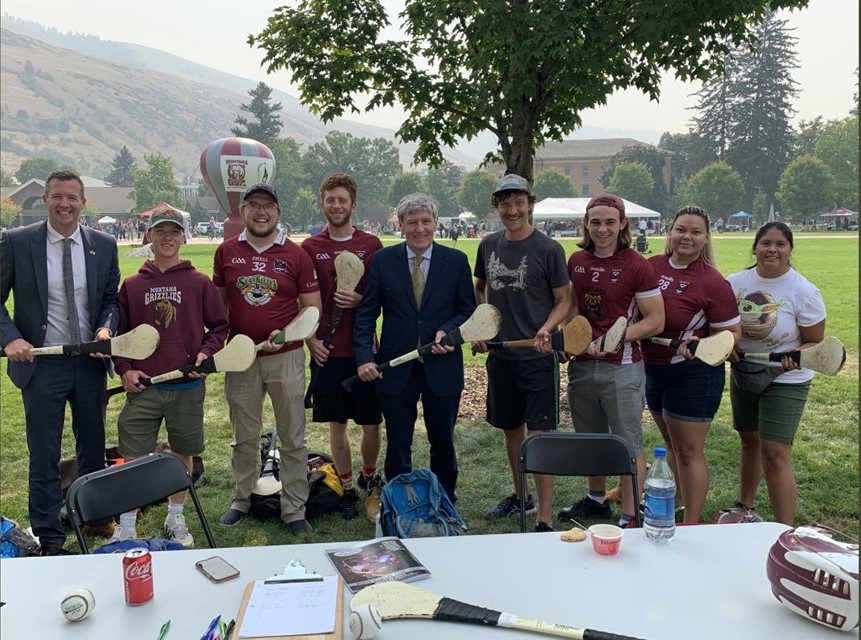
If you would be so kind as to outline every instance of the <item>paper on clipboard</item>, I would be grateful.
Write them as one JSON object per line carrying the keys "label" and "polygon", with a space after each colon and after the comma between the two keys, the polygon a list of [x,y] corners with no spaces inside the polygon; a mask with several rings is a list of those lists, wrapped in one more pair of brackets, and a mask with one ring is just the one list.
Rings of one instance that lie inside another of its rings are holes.
{"label": "paper on clipboard", "polygon": [[332,633],[335,629],[337,602],[339,583],[338,576],[329,576],[317,581],[266,583],[262,580],[255,581],[238,633],[238,638],[251,638]]}

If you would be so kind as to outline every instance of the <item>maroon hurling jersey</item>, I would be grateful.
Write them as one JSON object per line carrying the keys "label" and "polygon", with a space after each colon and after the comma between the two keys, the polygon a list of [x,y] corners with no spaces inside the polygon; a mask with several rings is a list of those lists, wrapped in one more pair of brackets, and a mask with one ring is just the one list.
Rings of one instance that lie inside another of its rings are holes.
{"label": "maroon hurling jersey", "polygon": [[[685,268],[672,265],[669,255],[658,255],[649,259],[657,274],[665,309],[665,329],[658,337],[683,340],[693,337],[702,338],[740,322],[735,296],[729,283],[715,268],[698,259]],[[670,364],[682,361],[683,357],[677,354],[677,348],[644,342],[642,346],[644,359],[649,364]]]}
{"label": "maroon hurling jersey", "polygon": [[[299,308],[298,295],[320,291],[313,264],[308,256],[297,244],[280,234],[272,246],[260,253],[242,235],[223,241],[214,254],[213,283],[218,287],[225,287],[231,335],[246,334],[256,343],[265,341],[273,330],[285,328],[298,314]],[[277,352],[259,351],[259,357],[301,348],[302,342],[293,342]]]}
{"label": "maroon hurling jersey", "polygon": [[[625,317],[629,325],[635,323],[640,317],[636,300],[660,295],[657,277],[650,263],[633,249],[627,247],[606,258],[596,257],[592,251],[580,250],[571,255],[568,262],[568,271],[573,287],[572,295],[578,310],[591,324],[594,339],[604,335],[619,317]],[[630,364],[641,359],[639,343],[626,342],[618,352],[595,358],[584,354],[577,356],[578,360],[595,359],[615,364]]]}
{"label": "maroon hurling jersey", "polygon": [[[376,236],[354,228],[352,236],[348,239],[342,240],[332,239],[327,228],[319,233],[304,240],[301,245],[314,264],[319,281],[323,311],[316,337],[321,340],[325,339],[330,327],[334,308],[334,293],[337,287],[335,265],[335,258],[341,253],[348,251],[353,253],[361,259],[365,268],[365,273],[356,289],[357,293],[362,293],[374,252],[383,247],[382,243]],[[344,309],[332,338],[329,355],[336,357],[354,356],[352,334],[354,309]]]}

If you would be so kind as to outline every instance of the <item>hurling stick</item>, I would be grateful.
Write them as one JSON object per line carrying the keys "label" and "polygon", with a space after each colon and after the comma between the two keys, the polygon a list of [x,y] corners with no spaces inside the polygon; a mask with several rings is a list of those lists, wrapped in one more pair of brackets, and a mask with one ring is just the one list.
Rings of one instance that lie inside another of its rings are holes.
{"label": "hurling stick", "polygon": [[[192,364],[148,379],[140,378],[140,385],[147,386],[181,378],[193,373],[242,372],[249,368],[253,363],[256,356],[255,345],[249,337],[238,333],[222,349],[205,360],[198,367]],[[120,386],[105,391],[104,396],[105,402],[113,395],[124,392],[124,387]]]}
{"label": "hurling stick", "polygon": [[[31,354],[35,356],[42,355],[76,355],[97,353],[112,356],[118,356],[137,360],[141,360],[150,356],[158,346],[160,337],[158,330],[148,324],[141,324],[128,332],[107,340],[98,340],[85,343],[46,347],[38,347],[31,349]],[[5,356],[4,352],[0,351],[0,356]]]}
{"label": "hurling stick", "polygon": [[[561,329],[553,332],[550,337],[550,343],[553,350],[575,355],[583,353],[588,347],[592,339],[592,329],[590,324],[584,316],[576,316]],[[521,347],[533,347],[534,339],[511,341],[491,341],[487,343],[488,347],[516,348]]]}
{"label": "hurling stick", "polygon": [[627,327],[627,319],[624,317],[619,317],[605,334],[591,342],[595,345],[597,350],[603,353],[615,353],[622,345],[625,339]]}
{"label": "hurling stick", "polygon": [[[439,342],[444,346],[458,346],[468,342],[475,342],[492,338],[498,333],[501,322],[500,314],[494,305],[483,303],[478,305],[472,315],[461,325],[444,336]],[[429,354],[435,343],[431,342],[403,355],[384,363],[375,365],[380,372]],[[345,390],[349,390],[358,378],[358,374],[340,382]]]}
{"label": "hurling stick", "polygon": [[[348,251],[344,251],[336,256],[334,263],[336,278],[336,290],[355,291],[365,272],[364,262],[355,254]],[[322,344],[325,349],[329,349],[345,309],[336,305],[333,300],[333,306],[328,328]],[[305,408],[313,408],[313,393],[317,383],[320,367],[311,367],[311,377],[304,401]]]}
{"label": "hurling stick", "polygon": [[846,352],[842,343],[832,336],[828,336],[814,346],[807,349],[784,352],[766,353],[739,353],[743,359],[748,360],[771,362],[780,362],[784,357],[788,357],[801,366],[826,375],[835,375],[842,369],[846,359]]}
{"label": "hurling stick", "polygon": [[[277,334],[272,338],[272,342],[276,344],[283,344],[288,342],[303,341],[309,338],[316,332],[319,321],[320,313],[318,307],[303,307],[295,318]],[[255,352],[262,350],[265,341],[255,345]]]}
{"label": "hurling stick", "polygon": [[[724,363],[734,347],[734,338],[731,332],[724,330],[713,335],[697,340],[692,341],[687,344],[687,349],[698,359],[711,366],[718,366]],[[647,339],[653,343],[678,348],[684,341],[676,339],[659,338],[653,337]]]}
{"label": "hurling stick", "polygon": [[370,604],[376,607],[383,620],[400,619],[431,619],[503,627],[558,637],[585,640],[638,640],[630,636],[574,627],[511,614],[481,607],[437,595],[423,589],[397,581],[391,581],[372,585],[363,589],[352,598],[350,607],[354,612],[360,606]]}
{"label": "hurling stick", "polygon": [[281,490],[281,481],[274,476],[274,469],[278,459],[276,455],[277,447],[277,435],[274,431],[270,433],[271,439],[270,446],[267,451],[266,462],[260,473],[259,477],[252,489],[252,493],[259,496],[269,496]]}

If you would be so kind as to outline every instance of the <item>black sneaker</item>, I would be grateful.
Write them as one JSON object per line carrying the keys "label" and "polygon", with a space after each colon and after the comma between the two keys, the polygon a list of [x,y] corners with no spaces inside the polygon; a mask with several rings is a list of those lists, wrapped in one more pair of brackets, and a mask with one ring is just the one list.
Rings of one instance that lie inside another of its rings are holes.
{"label": "black sneaker", "polygon": [[40,556],[57,556],[74,555],[74,553],[65,549],[61,543],[48,543],[41,546],[39,553]]}
{"label": "black sneaker", "polygon": [[357,474],[356,481],[357,486],[365,493],[369,493],[372,488],[376,487],[380,488],[383,486],[384,482],[380,474],[375,474],[372,476],[365,476],[361,471]]}
{"label": "black sneaker", "polygon": [[313,533],[313,529],[309,523],[305,519],[293,521],[288,523],[288,527],[292,535],[310,534]]}
{"label": "black sneaker", "polygon": [[219,524],[226,526],[235,526],[248,514],[235,508],[231,508],[219,517]]}
{"label": "black sneaker", "polygon": [[355,518],[358,514],[358,494],[355,488],[350,488],[345,491],[341,499],[341,505],[340,512],[343,519],[348,520]]}
{"label": "black sneaker", "polygon": [[602,503],[598,502],[587,496],[572,505],[571,507],[560,510],[558,514],[559,519],[571,521],[576,518],[585,518],[608,519],[612,517],[609,501]]}
{"label": "black sneaker", "polygon": [[534,530],[536,532],[552,532],[556,530],[553,527],[542,521],[540,521],[535,525]]}
{"label": "black sneaker", "polygon": [[[520,500],[515,496],[517,495],[513,493],[499,502],[497,506],[493,508],[486,513],[486,517],[490,519],[501,518],[506,517],[510,515],[519,514],[520,506]],[[528,495],[525,504],[525,513],[530,514],[535,512],[535,503],[532,495]]]}

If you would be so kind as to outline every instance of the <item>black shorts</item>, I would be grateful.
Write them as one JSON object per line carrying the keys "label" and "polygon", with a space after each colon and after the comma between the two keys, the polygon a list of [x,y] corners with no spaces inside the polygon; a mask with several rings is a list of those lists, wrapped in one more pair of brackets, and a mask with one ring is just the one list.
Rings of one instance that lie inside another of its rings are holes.
{"label": "black shorts", "polygon": [[342,381],[355,375],[357,370],[355,357],[330,357],[321,369],[312,358],[310,366],[312,375],[317,371],[317,379],[313,394],[312,422],[327,422],[346,423],[350,418],[358,425],[378,425],[382,423],[382,417],[377,400],[374,382],[355,381],[349,393],[341,385]]}
{"label": "black shorts", "polygon": [[509,430],[517,428],[525,423],[529,431],[551,431],[557,428],[559,417],[559,374],[558,361],[555,353],[540,357],[526,360],[513,360],[496,357],[492,353],[487,357],[486,367],[488,380],[486,420],[493,426],[505,430]]}

